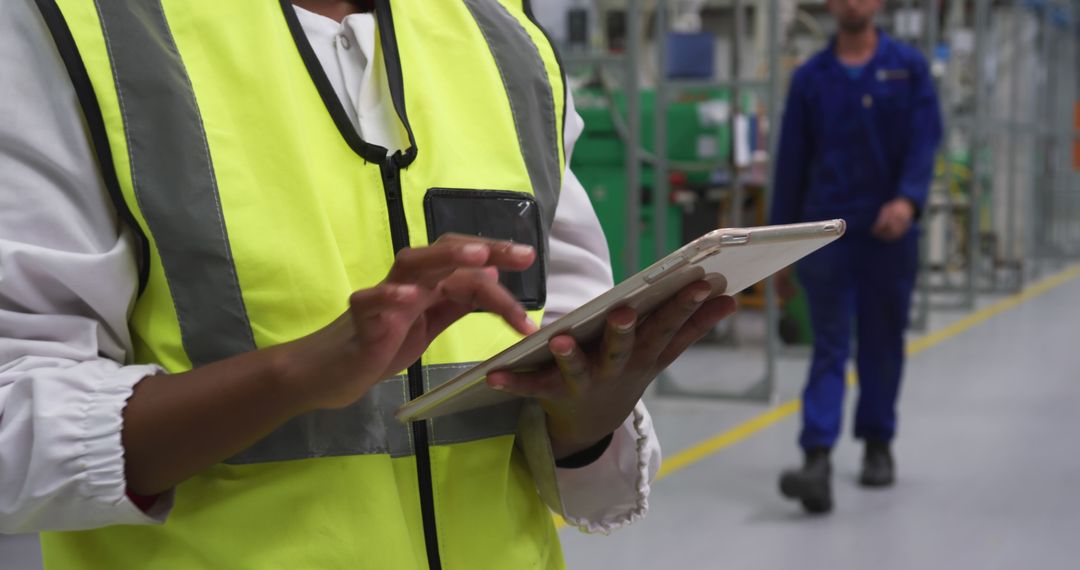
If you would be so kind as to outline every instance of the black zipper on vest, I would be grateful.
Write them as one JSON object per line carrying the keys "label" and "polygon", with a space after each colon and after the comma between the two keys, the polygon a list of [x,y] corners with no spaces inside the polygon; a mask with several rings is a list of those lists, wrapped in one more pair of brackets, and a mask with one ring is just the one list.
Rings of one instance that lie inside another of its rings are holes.
{"label": "black zipper on vest", "polygon": [[388,156],[380,166],[381,173],[389,219],[392,241],[395,253],[409,246],[409,241],[407,221],[404,210],[400,180],[400,169],[392,156]]}
{"label": "black zipper on vest", "polygon": [[[418,487],[428,564],[431,570],[441,570],[436,521],[428,433],[426,420],[411,423],[411,429],[417,467]],[[395,253],[409,245],[407,220],[404,211],[400,178],[400,169],[395,157],[388,157],[381,165],[381,172],[389,218],[392,239]],[[411,399],[419,397],[425,390],[421,363],[419,361],[408,368],[409,395]]]}
{"label": "black zipper on vest", "polygon": [[[317,90],[342,137],[358,156],[369,162],[379,164],[389,218],[393,246],[396,252],[409,246],[408,227],[404,209],[400,179],[400,171],[415,159],[418,152],[413,132],[405,110],[403,83],[390,0],[374,0],[377,24],[381,37],[381,46],[393,105],[408,135],[409,148],[403,152],[389,153],[386,148],[363,140],[353,125],[327,77],[301,25],[290,0],[279,0],[287,24]],[[441,570],[433,493],[427,422],[421,421],[411,423],[411,428],[417,466],[419,494],[427,556],[431,570]],[[410,398],[415,398],[425,393],[421,362],[417,362],[408,368]]]}
{"label": "black zipper on vest", "polygon": [[[416,460],[422,519],[428,563],[431,570],[441,570],[433,488],[427,421],[416,421],[411,424]],[[409,367],[408,372],[410,398],[415,398],[423,394],[424,390],[422,368],[419,362]]]}

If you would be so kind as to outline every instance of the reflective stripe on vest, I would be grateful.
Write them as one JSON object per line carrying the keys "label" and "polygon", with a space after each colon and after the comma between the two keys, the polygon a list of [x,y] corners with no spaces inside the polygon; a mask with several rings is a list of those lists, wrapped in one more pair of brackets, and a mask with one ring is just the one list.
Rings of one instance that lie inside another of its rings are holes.
{"label": "reflective stripe on vest", "polygon": [[[518,138],[536,197],[544,214],[545,229],[550,231],[561,182],[560,155],[553,92],[539,53],[533,48],[525,30],[500,4],[491,0],[465,0],[490,47],[510,99],[514,122],[517,128]],[[522,45],[528,45],[530,49],[517,49]]]}
{"label": "reflective stripe on vest", "polygon": [[131,163],[131,180],[141,213],[154,236],[174,302],[184,346],[193,366],[200,366],[257,348],[240,292],[200,112],[189,79],[158,1],[136,2],[95,1],[113,70]]}
{"label": "reflective stripe on vest", "polygon": [[[394,419],[393,414],[408,398],[407,378],[403,375],[379,383],[360,401],[343,409],[317,411],[294,418],[266,438],[230,460],[231,464],[247,464],[348,455],[388,454],[392,457],[404,457],[414,454],[409,427]],[[440,418],[428,422],[429,440],[434,446],[479,440],[515,434],[521,401],[512,401],[486,408]],[[473,366],[472,364],[423,367],[429,386],[435,388]]]}

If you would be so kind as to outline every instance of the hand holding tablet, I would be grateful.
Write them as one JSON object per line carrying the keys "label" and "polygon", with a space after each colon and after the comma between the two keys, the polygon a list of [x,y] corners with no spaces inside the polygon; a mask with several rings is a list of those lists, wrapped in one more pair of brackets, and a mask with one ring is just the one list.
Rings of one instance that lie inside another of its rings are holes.
{"label": "hand holding tablet", "polygon": [[[703,293],[712,300],[703,299],[701,308],[725,314],[730,311],[729,302],[715,297],[733,295],[840,237],[846,228],[843,219],[823,222],[750,228],[716,230],[697,239],[558,320],[551,323],[495,356],[402,406],[396,413],[397,418],[404,422],[431,418],[499,403],[515,396],[509,385],[502,386],[505,390],[492,389],[485,381],[489,373],[500,371],[543,371],[553,362],[553,349],[571,352],[563,359],[562,366],[585,367],[585,360],[572,358],[574,350],[591,346],[618,352],[610,345],[620,342],[617,338],[602,340],[605,329],[634,320],[640,329],[665,346],[656,351],[657,365],[682,353],[681,342],[674,342],[685,326],[685,322],[673,331],[667,325],[659,336],[647,330],[653,311],[667,310],[671,319],[677,320],[679,300],[672,298],[678,294],[686,295],[689,304],[696,295]],[[515,376],[496,374],[495,379],[511,380]],[[689,319],[694,311],[680,318]],[[619,311],[626,308],[621,318]],[[571,375],[581,373],[570,370]]]}

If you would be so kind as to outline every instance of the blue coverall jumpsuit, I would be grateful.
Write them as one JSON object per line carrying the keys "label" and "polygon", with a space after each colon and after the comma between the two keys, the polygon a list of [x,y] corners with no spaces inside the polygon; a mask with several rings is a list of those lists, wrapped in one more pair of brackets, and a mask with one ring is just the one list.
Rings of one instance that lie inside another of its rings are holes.
{"label": "blue coverall jumpsuit", "polygon": [[933,173],[935,152],[941,137],[941,120],[938,102],[926,62],[919,52],[890,38],[880,31],[876,54],[860,71],[847,68],[837,59],[833,43],[799,68],[793,76],[782,126],[771,216],[772,224],[845,218],[849,229],[843,238],[804,259],[797,267],[798,276],[807,293],[814,336],[813,358],[803,399],[803,427],[799,443],[804,449],[832,447],[840,432],[847,360],[853,323],[857,336],[857,370],[860,390],[855,423],[856,438],[890,442],[896,431],[896,406],[904,358],[904,337],[917,268],[919,231],[916,225],[898,241],[887,244],[870,233],[883,204],[897,197],[908,198],[920,213],[925,203]]}

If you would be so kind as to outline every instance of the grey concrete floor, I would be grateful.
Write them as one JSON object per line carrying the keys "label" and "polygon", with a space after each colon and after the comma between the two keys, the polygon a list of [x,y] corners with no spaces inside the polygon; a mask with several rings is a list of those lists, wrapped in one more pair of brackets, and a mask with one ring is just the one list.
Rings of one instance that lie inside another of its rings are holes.
{"label": "grey concrete floor", "polygon": [[[828,517],[809,517],[777,493],[777,475],[782,468],[799,462],[795,440],[799,424],[796,414],[655,484],[648,518],[610,536],[587,536],[567,528],[562,535],[569,565],[573,569],[616,568],[623,570],[663,568],[788,569],[951,569],[1080,568],[1080,446],[1076,439],[1080,431],[1080,279],[1075,279],[924,350],[909,361],[900,409],[901,432],[896,447],[899,481],[892,491],[866,491],[855,484],[862,449],[846,435],[834,455],[836,511]],[[667,457],[717,433],[729,430],[767,410],[763,405],[653,399],[649,402]],[[686,385],[727,385],[759,367],[748,352],[702,347],[682,358],[670,372]],[[806,371],[806,356],[787,356],[779,364],[780,402],[797,397]],[[941,330],[967,313],[938,311],[932,315],[929,331]],[[985,308],[1001,298],[987,296],[978,303]]]}
{"label": "grey concrete floor", "polygon": [[[654,484],[650,515],[642,522],[608,536],[585,536],[570,528],[561,531],[569,567],[573,569],[794,569],[951,569],[1080,568],[1080,443],[1080,279],[1075,279],[920,352],[909,361],[901,407],[901,433],[896,448],[900,481],[892,491],[864,491],[855,484],[861,449],[846,436],[834,455],[836,511],[828,517],[812,518],[778,496],[775,481],[780,469],[799,461],[794,442],[799,422],[795,414]],[[733,389],[747,386],[761,374],[760,320],[748,313],[740,319],[737,345],[697,346],[670,369],[673,378],[687,386]],[[769,410],[759,404],[649,398],[649,404],[667,457],[733,428]],[[0,570],[35,570],[41,566],[35,537],[0,535]],[[807,354],[788,350],[778,363],[780,403],[796,397],[805,375]],[[937,331],[968,315],[959,311],[934,311],[927,330]],[[991,305],[1002,297],[982,296],[979,308]]]}

